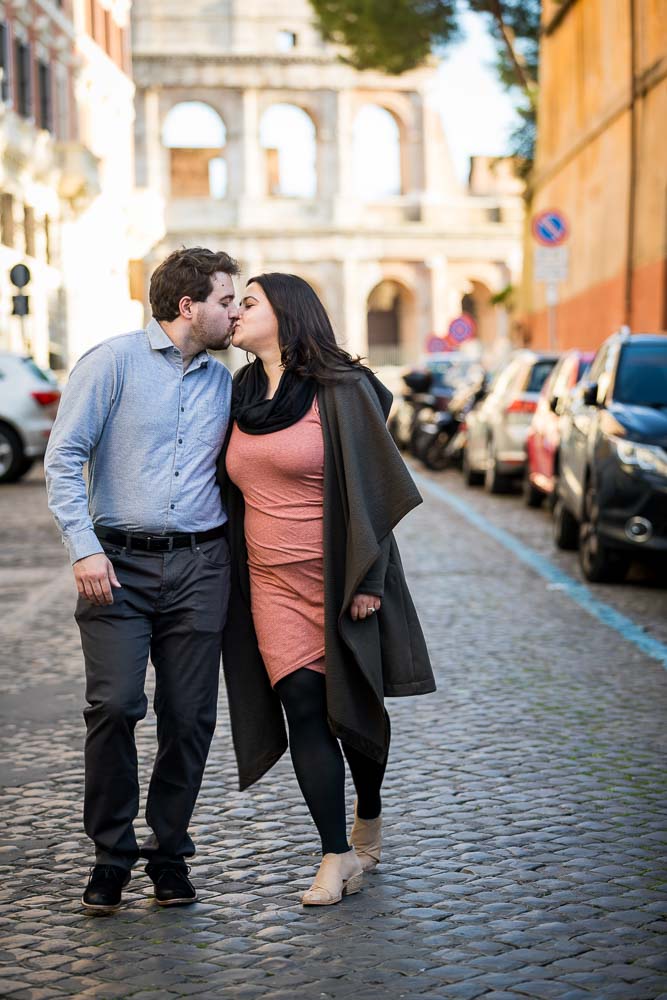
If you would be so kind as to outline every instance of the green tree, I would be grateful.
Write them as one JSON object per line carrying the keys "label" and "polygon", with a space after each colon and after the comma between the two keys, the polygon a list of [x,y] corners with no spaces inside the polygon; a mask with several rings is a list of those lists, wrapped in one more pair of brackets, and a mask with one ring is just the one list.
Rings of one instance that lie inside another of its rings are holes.
{"label": "green tree", "polygon": [[[316,14],[319,28],[325,38],[344,47],[347,53],[343,58],[358,69],[375,69],[397,75],[423,64],[431,52],[442,54],[450,44],[460,38],[459,16],[460,7],[455,0],[310,0]],[[540,0],[466,0],[470,9],[486,17],[496,45],[496,67],[501,81],[507,89],[519,91],[518,111],[521,122],[512,137],[515,153],[528,163],[532,160],[535,132],[540,14]]]}

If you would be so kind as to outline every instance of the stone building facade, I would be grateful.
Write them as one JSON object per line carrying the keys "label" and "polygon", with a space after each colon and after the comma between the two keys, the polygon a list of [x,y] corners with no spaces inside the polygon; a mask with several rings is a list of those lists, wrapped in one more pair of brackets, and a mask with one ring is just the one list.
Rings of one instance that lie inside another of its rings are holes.
{"label": "stone building facade", "polygon": [[[2,75],[0,98],[0,347],[16,351],[30,350],[41,365],[66,370],[87,347],[110,335],[139,325],[143,319],[142,303],[132,300],[128,278],[128,260],[143,254],[160,235],[159,228],[145,229],[151,217],[159,227],[161,214],[137,209],[133,165],[134,89],[130,72],[129,0],[8,0],[0,3],[0,51]],[[30,313],[22,318],[12,314],[13,289],[8,273],[15,263],[26,263],[32,279],[24,291],[29,297]]]}
{"label": "stone building facade", "polygon": [[[165,199],[165,234],[143,261],[145,288],[154,264],[177,245],[203,244],[226,249],[241,261],[244,277],[267,270],[289,270],[307,278],[325,301],[339,338],[351,350],[369,355],[373,364],[398,363],[418,357],[429,333],[444,333],[450,320],[460,313],[462,300],[476,312],[481,340],[490,349],[506,336],[506,316],[490,299],[518,278],[521,266],[522,188],[504,162],[476,161],[467,188],[454,175],[440,118],[429,94],[435,68],[428,67],[396,77],[354,70],[316,33],[308,0],[228,0],[215,4],[169,0],[135,0],[132,9],[134,78],[136,87],[136,183]],[[359,192],[355,148],[359,143],[359,116],[369,108],[383,111],[397,137],[396,183],[392,189],[373,197]],[[312,135],[312,152],[302,154],[312,159],[312,176],[297,193],[281,177],[282,167],[296,147],[299,115]],[[266,131],[274,107],[291,109],[276,143]],[[188,129],[198,116],[209,121],[198,137]]]}
{"label": "stone building facade", "polygon": [[[540,66],[540,97],[536,159],[531,188],[531,214],[548,208],[562,211],[569,227],[569,278],[561,283],[554,317],[558,347],[594,348],[623,324],[635,331],[667,331],[667,143],[664,136],[667,119],[667,2],[661,0],[543,0]],[[524,334],[537,346],[546,346],[549,339],[545,286],[533,279],[533,239],[528,232],[525,249],[525,269],[521,295]]]}

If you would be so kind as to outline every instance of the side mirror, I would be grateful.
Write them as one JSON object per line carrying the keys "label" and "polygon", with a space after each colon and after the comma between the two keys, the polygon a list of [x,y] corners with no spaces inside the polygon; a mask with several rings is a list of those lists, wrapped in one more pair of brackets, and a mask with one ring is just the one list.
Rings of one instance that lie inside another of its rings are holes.
{"label": "side mirror", "polygon": [[553,396],[550,401],[549,406],[551,412],[556,413],[560,401],[558,396]]}

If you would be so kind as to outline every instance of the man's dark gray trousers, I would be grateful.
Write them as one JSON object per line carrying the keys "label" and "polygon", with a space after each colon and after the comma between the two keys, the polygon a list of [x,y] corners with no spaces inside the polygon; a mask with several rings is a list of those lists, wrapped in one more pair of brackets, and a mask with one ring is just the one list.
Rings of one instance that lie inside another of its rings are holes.
{"label": "man's dark gray trousers", "polygon": [[[130,868],[140,854],[152,861],[179,861],[194,854],[194,844],[187,831],[197,797],[216,720],[222,632],[226,619],[230,576],[229,549],[224,537],[165,552],[154,553],[102,543],[122,587],[113,590],[114,604],[97,607],[79,596],[75,616],[80,630],[86,669],[86,719],[84,827],[95,844],[96,862]],[[133,827],[139,806],[139,788],[134,728],[146,714],[145,678],[149,656],[154,666],[158,748],[147,796],[146,819],[153,833],[139,850]]]}

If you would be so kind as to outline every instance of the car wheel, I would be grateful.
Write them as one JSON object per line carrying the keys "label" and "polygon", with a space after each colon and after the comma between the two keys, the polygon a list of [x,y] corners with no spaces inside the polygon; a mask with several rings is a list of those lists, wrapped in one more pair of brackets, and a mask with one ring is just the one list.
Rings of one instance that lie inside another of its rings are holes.
{"label": "car wheel", "polygon": [[484,478],[484,474],[475,470],[471,466],[467,447],[463,448],[462,466],[462,470],[464,481],[467,486],[475,486],[482,485]]}
{"label": "car wheel", "polygon": [[566,507],[561,497],[557,496],[555,501],[552,514],[552,523],[553,539],[557,548],[564,550],[575,550],[578,545],[579,526],[577,521]]}
{"label": "car wheel", "polygon": [[630,563],[630,556],[624,551],[611,548],[600,539],[596,525],[598,508],[593,488],[589,486],[586,494],[584,516],[579,531],[579,559],[583,574],[591,582],[621,582],[626,576]]}
{"label": "car wheel", "polygon": [[0,483],[11,483],[19,479],[28,469],[20,438],[11,428],[5,425],[0,425]]}
{"label": "car wheel", "polygon": [[537,508],[541,507],[544,499],[544,494],[534,486],[530,479],[528,466],[527,465],[522,482],[522,490],[525,504],[531,508]]}
{"label": "car wheel", "polygon": [[509,488],[509,481],[507,477],[499,473],[497,466],[497,461],[494,453],[491,450],[484,476],[484,485],[486,490],[492,494],[499,494],[507,492]]}

